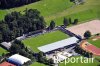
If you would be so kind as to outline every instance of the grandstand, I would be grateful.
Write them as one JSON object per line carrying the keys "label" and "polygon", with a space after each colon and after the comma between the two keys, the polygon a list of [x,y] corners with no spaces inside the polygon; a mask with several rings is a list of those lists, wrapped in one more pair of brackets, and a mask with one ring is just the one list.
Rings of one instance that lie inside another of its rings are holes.
{"label": "grandstand", "polygon": [[71,38],[66,39],[56,42],[49,44],[39,47],[38,48],[41,52],[46,53],[50,52],[55,51],[58,49],[66,47],[67,48],[75,46],[77,43],[78,40],[80,40],[75,37],[71,37]]}

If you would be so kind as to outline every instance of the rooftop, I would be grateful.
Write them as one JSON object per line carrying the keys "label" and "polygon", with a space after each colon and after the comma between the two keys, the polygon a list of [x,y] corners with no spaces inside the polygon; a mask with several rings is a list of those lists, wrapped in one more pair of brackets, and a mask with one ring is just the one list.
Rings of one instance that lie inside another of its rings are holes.
{"label": "rooftop", "polygon": [[8,61],[12,61],[18,64],[21,64],[22,65],[27,62],[31,60],[30,59],[25,57],[18,54],[14,54],[16,55],[12,55],[12,56],[8,58]]}
{"label": "rooftop", "polygon": [[76,37],[73,37],[66,39],[56,42],[46,45],[39,47],[38,48],[39,50],[45,53],[59,48],[62,48],[69,45],[76,43],[78,40]]}
{"label": "rooftop", "polygon": [[0,66],[16,66],[13,64],[9,63],[5,61],[6,62],[1,63]]}

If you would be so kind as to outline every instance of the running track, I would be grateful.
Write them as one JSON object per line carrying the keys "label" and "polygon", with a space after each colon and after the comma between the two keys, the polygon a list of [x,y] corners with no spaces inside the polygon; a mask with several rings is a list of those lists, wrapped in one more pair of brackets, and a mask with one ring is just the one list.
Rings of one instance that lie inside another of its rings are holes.
{"label": "running track", "polygon": [[100,48],[98,48],[95,46],[91,44],[90,44],[86,41],[82,41],[81,46],[83,49],[94,54],[95,55],[100,56]]}

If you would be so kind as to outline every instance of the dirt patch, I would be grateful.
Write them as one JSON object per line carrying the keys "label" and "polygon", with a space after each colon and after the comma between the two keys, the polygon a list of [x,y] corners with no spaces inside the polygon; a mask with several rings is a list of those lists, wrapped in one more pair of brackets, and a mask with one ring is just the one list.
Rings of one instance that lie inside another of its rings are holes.
{"label": "dirt patch", "polygon": [[76,34],[77,35],[79,35],[83,37],[83,36],[85,32],[86,31],[88,30],[93,34],[91,35],[95,34],[100,33],[100,20],[94,20],[81,24],[77,25],[67,28],[68,30]]}

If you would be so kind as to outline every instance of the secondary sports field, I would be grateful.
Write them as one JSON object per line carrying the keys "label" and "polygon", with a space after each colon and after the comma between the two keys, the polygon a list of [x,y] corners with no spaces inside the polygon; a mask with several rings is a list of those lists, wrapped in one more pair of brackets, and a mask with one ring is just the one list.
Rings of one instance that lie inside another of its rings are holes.
{"label": "secondary sports field", "polygon": [[100,33],[100,20],[94,20],[81,24],[77,25],[67,28],[68,30],[74,33],[83,37],[85,32],[88,30],[92,33],[92,35],[99,33]]}
{"label": "secondary sports field", "polygon": [[97,47],[92,44],[90,44],[90,43],[86,41],[82,41],[80,45],[80,47],[84,50],[88,52],[93,53],[93,55],[95,55],[100,56],[100,48]]}
{"label": "secondary sports field", "polygon": [[65,34],[60,31],[55,31],[53,32],[48,33],[41,35],[40,35],[36,37],[29,38],[24,40],[23,41],[26,46],[31,48],[31,49],[36,52],[40,51],[36,48],[47,44],[48,44],[58,41],[68,38],[69,36]]}

